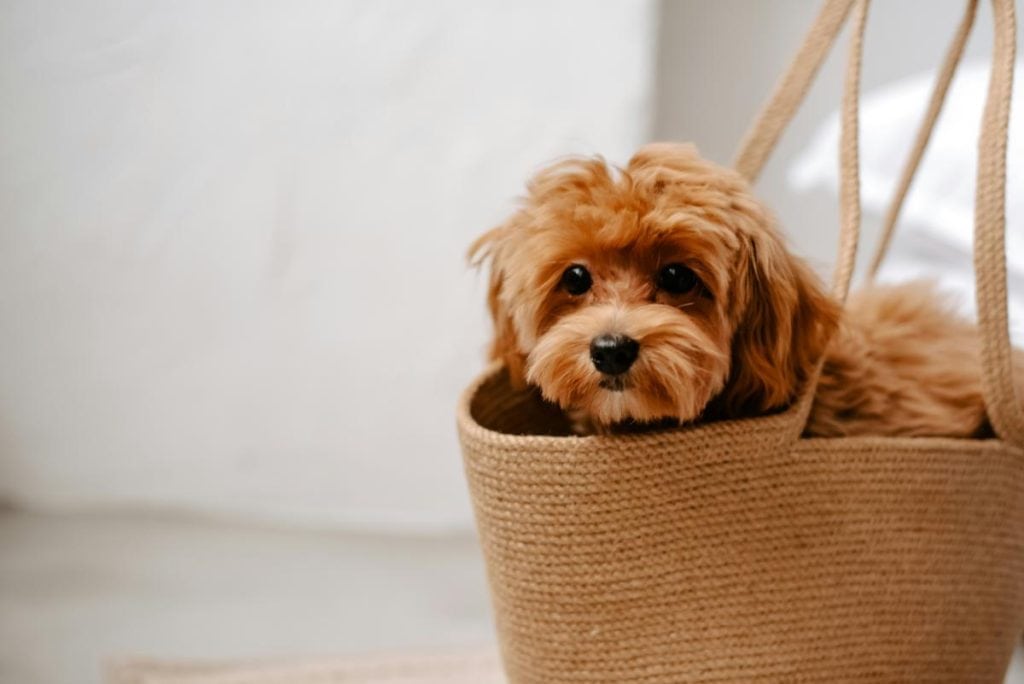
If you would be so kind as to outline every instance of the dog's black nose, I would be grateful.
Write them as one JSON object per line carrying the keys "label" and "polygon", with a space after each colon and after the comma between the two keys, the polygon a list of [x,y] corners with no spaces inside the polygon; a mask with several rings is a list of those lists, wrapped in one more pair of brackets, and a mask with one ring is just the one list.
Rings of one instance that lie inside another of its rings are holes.
{"label": "dog's black nose", "polygon": [[590,347],[590,355],[595,368],[606,375],[618,375],[626,372],[632,365],[638,356],[639,348],[639,343],[626,335],[602,334],[592,340]]}

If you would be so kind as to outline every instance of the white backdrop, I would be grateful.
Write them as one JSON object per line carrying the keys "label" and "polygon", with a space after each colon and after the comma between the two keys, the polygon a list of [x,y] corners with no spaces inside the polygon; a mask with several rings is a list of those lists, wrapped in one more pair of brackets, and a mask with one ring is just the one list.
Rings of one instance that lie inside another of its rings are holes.
{"label": "white backdrop", "polygon": [[469,524],[452,416],[458,390],[480,366],[485,335],[482,280],[467,271],[462,257],[469,239],[504,216],[530,169],[557,154],[600,151],[621,162],[649,135],[654,54],[654,3],[572,0],[519,2],[269,1],[46,2],[7,0],[0,8],[0,496],[18,505],[48,508],[142,505],[312,523],[432,529]]}

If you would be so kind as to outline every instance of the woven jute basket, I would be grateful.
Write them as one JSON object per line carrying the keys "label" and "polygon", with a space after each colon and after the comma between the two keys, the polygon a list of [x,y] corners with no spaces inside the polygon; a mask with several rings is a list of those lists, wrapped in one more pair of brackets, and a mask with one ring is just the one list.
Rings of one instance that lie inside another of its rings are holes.
{"label": "woven jute basket", "polygon": [[[975,259],[985,401],[997,438],[980,440],[937,438],[802,438],[815,382],[789,410],[775,415],[631,435],[571,437],[562,415],[530,391],[514,391],[501,367],[492,367],[467,390],[458,408],[458,424],[468,480],[487,566],[505,672],[513,684],[737,682],[1000,682],[1024,622],[1024,424],[1011,380],[1003,243],[1006,135],[1015,41],[1012,0],[993,0],[996,33],[992,78],[979,148]],[[735,168],[754,180],[847,18],[853,17],[851,52],[842,111],[841,243],[835,292],[844,299],[854,263],[859,215],[857,168],[857,97],[866,0],[830,0],[742,146]],[[877,263],[939,111],[974,18],[972,1],[949,52],[890,213]]]}

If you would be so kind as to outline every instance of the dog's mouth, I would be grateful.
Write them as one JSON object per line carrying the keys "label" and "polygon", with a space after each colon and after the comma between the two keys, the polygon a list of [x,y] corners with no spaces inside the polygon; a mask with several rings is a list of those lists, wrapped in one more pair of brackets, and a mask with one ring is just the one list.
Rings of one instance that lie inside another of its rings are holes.
{"label": "dog's mouth", "polygon": [[620,376],[603,376],[598,383],[599,387],[606,390],[616,392],[622,392],[628,389],[632,386],[627,380],[625,376],[618,375]]}

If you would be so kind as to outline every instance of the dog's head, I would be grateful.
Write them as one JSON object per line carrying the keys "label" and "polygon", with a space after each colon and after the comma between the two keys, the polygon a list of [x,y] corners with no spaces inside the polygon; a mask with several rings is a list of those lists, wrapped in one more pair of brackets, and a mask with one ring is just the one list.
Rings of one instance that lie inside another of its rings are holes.
{"label": "dog's head", "polygon": [[644,147],[616,174],[600,159],[575,159],[554,165],[531,179],[525,203],[507,222],[482,236],[471,248],[471,258],[491,263],[489,303],[496,330],[491,355],[504,361],[515,383],[538,385],[544,397],[605,426],[625,421],[648,422],[671,418],[686,423],[710,411],[733,416],[778,409],[791,401],[819,358],[838,319],[838,309],[809,268],[787,251],[768,211],[754,198],[747,183],[736,173],[701,159],[692,145],[656,144]]}

